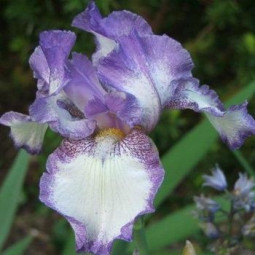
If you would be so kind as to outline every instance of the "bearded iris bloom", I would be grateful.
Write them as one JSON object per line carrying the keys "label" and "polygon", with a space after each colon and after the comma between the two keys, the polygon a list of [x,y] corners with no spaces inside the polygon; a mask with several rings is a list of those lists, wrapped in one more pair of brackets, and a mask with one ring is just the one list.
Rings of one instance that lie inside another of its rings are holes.
{"label": "bearded iris bloom", "polygon": [[97,48],[90,61],[85,55],[78,53],[70,53],[76,39],[74,32],[57,30],[41,32],[39,45],[32,54],[29,62],[37,82],[38,89],[34,103],[29,107],[29,116],[9,111],[1,117],[0,123],[11,128],[11,135],[17,147],[22,147],[31,153],[40,153],[44,135],[48,127],[65,138],[62,143],[49,157],[46,168],[40,183],[40,197],[41,201],[64,216],[70,223],[75,233],[77,251],[83,251],[106,255],[110,253],[112,244],[115,239],[131,240],[133,223],[138,216],[154,211],[153,202],[155,195],[163,180],[164,173],[156,147],[147,135],[157,124],[161,112],[165,109],[189,109],[204,113],[219,132],[222,139],[233,149],[240,147],[247,136],[255,134],[255,121],[247,112],[247,103],[231,107],[226,110],[215,92],[207,86],[200,86],[199,81],[192,76],[193,63],[189,54],[177,41],[165,35],[161,36],[154,35],[150,27],[144,19],[127,11],[114,12],[104,19],[92,1],[85,11],[74,18],[72,25],[95,35]]}

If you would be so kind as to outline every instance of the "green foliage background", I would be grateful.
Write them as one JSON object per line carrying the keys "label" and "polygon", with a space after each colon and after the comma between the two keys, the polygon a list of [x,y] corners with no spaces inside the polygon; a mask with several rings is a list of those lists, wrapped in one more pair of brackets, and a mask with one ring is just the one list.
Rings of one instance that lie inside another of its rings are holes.
{"label": "green foliage background", "polygon": [[[149,23],[156,34],[166,34],[180,41],[190,52],[195,63],[194,76],[200,79],[201,84],[208,84],[219,93],[222,100],[226,101],[239,91],[245,89],[248,84],[255,79],[255,5],[253,0],[129,0],[97,0],[97,4],[104,15],[114,10],[126,9],[142,15]],[[34,99],[36,88],[28,62],[28,58],[38,43],[39,33],[44,30],[55,29],[70,29],[77,32],[78,37],[75,50],[90,55],[94,49],[93,37],[70,26],[73,17],[85,8],[88,1],[84,0],[0,0],[0,114],[12,110],[26,113],[29,106]],[[43,254],[52,255],[59,254],[64,248],[69,238],[68,226],[62,218],[39,203],[38,198],[38,185],[39,179],[44,169],[47,157],[56,147],[61,139],[54,134],[48,131],[42,155],[36,158],[32,158],[22,193],[19,199],[19,209],[10,235],[6,243],[6,247],[35,230],[37,234],[25,254]],[[184,175],[172,174],[165,185],[173,187],[168,197],[158,204],[158,211],[148,223],[150,225],[165,217],[171,212],[177,212],[177,218],[181,223],[179,209],[192,202],[192,196],[200,193],[201,181],[201,174],[207,172],[217,163],[226,170],[229,180],[233,182],[238,172],[242,170],[242,166],[226,146],[220,142],[212,144],[201,160],[195,161]],[[161,155],[169,155],[169,149],[173,148],[187,133],[201,121],[202,116],[189,111],[168,111],[163,114],[160,122],[151,135],[157,146]],[[16,153],[8,136],[9,129],[0,126],[0,147],[0,183],[4,179]],[[175,157],[176,162],[189,162],[193,159],[189,153],[198,147],[197,140],[192,139],[181,145]],[[254,138],[250,138],[241,151],[254,169],[255,161]],[[249,108],[250,112],[255,116],[255,99],[251,97]],[[192,237],[203,246],[206,242],[199,233]],[[166,165],[171,161],[165,156]],[[174,185],[171,178],[178,179]],[[171,172],[172,162],[168,167]],[[207,140],[201,142],[207,143]]]}

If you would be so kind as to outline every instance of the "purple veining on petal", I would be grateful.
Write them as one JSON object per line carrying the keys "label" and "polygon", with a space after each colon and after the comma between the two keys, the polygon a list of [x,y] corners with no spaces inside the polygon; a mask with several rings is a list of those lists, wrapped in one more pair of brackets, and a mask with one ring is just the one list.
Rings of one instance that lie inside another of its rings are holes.
{"label": "purple veining on petal", "polygon": [[223,116],[224,112],[224,107],[218,96],[215,91],[211,90],[207,85],[199,86],[199,81],[193,77],[188,79],[180,79],[173,82],[173,86],[175,89],[173,96],[170,99],[167,104],[167,108],[174,109],[191,109],[197,112],[207,112],[216,116]]}
{"label": "purple veining on petal", "polygon": [[40,124],[32,121],[30,117],[30,116],[15,112],[8,112],[1,116],[0,120],[0,124],[7,126],[11,128],[10,135],[13,140],[16,147],[19,148],[23,148],[31,154],[38,154],[40,153],[45,133],[48,125],[44,124]]}
{"label": "purple veining on petal", "polygon": [[[59,168],[62,164],[64,166],[70,164],[75,160],[83,155],[87,155],[86,157],[94,156],[98,149],[97,147],[97,140],[90,138],[78,141],[65,140],[62,144],[49,158],[47,165],[47,171],[43,176],[40,183],[40,197],[41,201],[61,214],[70,222],[76,233],[77,250],[83,252],[92,252],[96,254],[109,255],[114,239],[122,239],[128,241],[132,240],[132,229],[134,221],[139,215],[152,212],[154,211],[153,202],[156,193],[163,180],[164,172],[159,160],[158,154],[150,140],[141,130],[134,130],[121,141],[116,143],[112,152],[105,150],[106,155],[112,155],[113,151],[115,156],[120,157],[127,155],[143,165],[152,186],[148,191],[146,207],[137,214],[132,216],[131,220],[121,227],[119,235],[113,236],[111,240],[104,242],[100,239],[100,234],[96,239],[90,240],[88,236],[92,235],[84,224],[70,215],[66,215],[63,211],[59,210],[58,205],[61,205],[55,200],[57,197],[55,187],[57,184],[60,177],[64,170]],[[76,220],[75,224],[72,223],[72,220]],[[113,225],[108,231],[112,231]],[[70,172],[69,180],[71,177],[72,172]],[[64,186],[68,188],[69,183]],[[124,205],[129,207],[129,203]],[[139,170],[138,168],[135,172]],[[106,231],[102,229],[101,231]]]}

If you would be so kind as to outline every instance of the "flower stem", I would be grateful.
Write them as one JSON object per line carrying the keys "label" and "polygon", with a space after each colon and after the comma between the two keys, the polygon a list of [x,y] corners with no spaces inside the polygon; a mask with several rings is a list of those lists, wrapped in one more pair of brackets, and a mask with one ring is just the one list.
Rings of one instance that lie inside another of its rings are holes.
{"label": "flower stem", "polygon": [[140,255],[149,255],[148,248],[145,231],[143,224],[142,219],[139,219],[136,223],[134,227],[134,231],[133,236],[136,248],[138,250],[139,254]]}

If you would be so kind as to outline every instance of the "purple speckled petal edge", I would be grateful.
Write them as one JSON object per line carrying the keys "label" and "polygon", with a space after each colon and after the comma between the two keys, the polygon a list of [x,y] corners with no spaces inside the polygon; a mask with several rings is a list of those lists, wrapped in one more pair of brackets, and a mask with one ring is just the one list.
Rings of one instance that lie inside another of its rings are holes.
{"label": "purple speckled petal edge", "polygon": [[246,138],[250,136],[255,135],[255,121],[253,117],[248,113],[247,108],[248,102],[244,102],[243,104],[231,106],[231,107],[227,109],[222,117],[215,116],[206,114],[209,120],[219,133],[221,138],[232,150],[240,148],[244,142]]}
{"label": "purple speckled petal edge", "polygon": [[[115,236],[110,240],[103,242],[99,240],[88,240],[89,236],[88,230],[83,223],[73,217],[64,213],[58,209],[59,205],[53,197],[56,197],[56,192],[54,189],[58,182],[57,178],[63,173],[64,169],[59,169],[59,167],[71,163],[81,155],[86,154],[93,157],[96,144],[92,137],[79,141],[64,140],[62,144],[49,158],[47,165],[47,171],[43,175],[40,184],[40,200],[48,206],[62,214],[71,224],[76,234],[76,243],[77,251],[90,252],[97,254],[106,255],[110,254],[110,252],[114,239],[122,239],[128,241],[132,240],[132,230],[133,224],[136,218],[144,214],[154,212],[153,202],[155,195],[163,180],[164,172],[159,160],[158,154],[150,139],[140,130],[133,130],[130,134],[125,137],[124,140],[117,144],[114,150],[115,156],[128,152],[130,156],[139,161],[145,168],[146,174],[148,174],[149,179],[148,179],[151,184],[150,188],[147,192],[146,206],[132,217],[129,221],[121,227],[119,235]],[[72,178],[72,172],[69,172],[69,179]]]}

